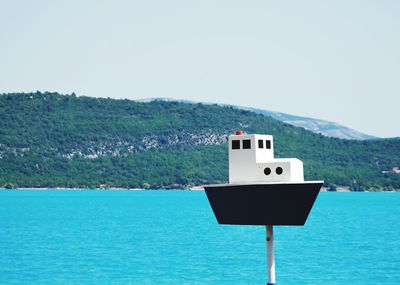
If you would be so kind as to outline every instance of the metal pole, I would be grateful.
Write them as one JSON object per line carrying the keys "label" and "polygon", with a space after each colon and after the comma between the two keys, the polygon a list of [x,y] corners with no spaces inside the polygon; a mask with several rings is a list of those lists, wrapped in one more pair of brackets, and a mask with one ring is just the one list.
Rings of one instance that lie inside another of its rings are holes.
{"label": "metal pole", "polygon": [[268,281],[267,285],[275,285],[275,266],[274,253],[274,249],[273,245],[274,245],[273,231],[273,227],[272,225],[268,225],[266,226],[266,230],[267,236],[266,234],[267,245],[267,249],[268,269]]}

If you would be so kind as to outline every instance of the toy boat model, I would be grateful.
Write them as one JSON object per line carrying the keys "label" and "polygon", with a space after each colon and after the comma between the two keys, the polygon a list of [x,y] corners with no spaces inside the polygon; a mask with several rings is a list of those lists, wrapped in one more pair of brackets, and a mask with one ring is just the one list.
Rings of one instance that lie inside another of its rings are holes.
{"label": "toy boat model", "polygon": [[229,136],[229,183],[221,185],[204,185],[205,191],[217,221],[221,224],[254,225],[266,225],[267,252],[268,262],[268,285],[276,285],[275,270],[273,225],[304,225],[324,181],[304,181],[303,162],[295,158],[275,159],[273,151],[273,137],[269,135],[247,135],[242,131],[237,131],[235,135]]}
{"label": "toy boat model", "polygon": [[204,185],[206,194],[218,223],[223,224],[254,225],[304,225],[324,181],[304,181],[303,174],[303,162],[295,158],[281,159],[275,159],[273,152],[273,137],[269,135],[247,135],[239,131],[234,135],[229,136],[229,184],[215,185]]}

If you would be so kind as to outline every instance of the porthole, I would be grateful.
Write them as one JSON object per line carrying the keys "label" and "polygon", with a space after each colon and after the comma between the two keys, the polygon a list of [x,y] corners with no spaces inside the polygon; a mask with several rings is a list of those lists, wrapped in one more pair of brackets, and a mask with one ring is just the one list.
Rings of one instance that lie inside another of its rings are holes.
{"label": "porthole", "polygon": [[281,175],[283,173],[283,169],[281,167],[277,167],[276,170],[276,174]]}
{"label": "porthole", "polygon": [[268,176],[269,175],[271,174],[271,169],[268,167],[267,166],[264,170],[264,174]]}

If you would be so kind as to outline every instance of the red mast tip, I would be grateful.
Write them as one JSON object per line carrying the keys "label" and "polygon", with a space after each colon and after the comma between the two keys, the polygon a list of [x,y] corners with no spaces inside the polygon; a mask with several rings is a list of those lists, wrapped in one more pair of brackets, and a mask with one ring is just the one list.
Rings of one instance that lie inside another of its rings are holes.
{"label": "red mast tip", "polygon": [[244,135],[244,131],[240,130],[237,130],[236,133],[236,135]]}

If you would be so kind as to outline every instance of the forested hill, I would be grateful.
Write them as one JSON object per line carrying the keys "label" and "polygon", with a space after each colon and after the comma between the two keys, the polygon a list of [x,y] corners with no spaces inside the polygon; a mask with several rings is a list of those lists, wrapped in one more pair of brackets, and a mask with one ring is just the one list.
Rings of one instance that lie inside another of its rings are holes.
{"label": "forested hill", "polygon": [[275,157],[296,157],[304,161],[306,179],[324,179],[327,185],[348,185],[354,190],[385,190],[400,189],[400,175],[391,170],[400,165],[400,139],[361,141],[343,140],[325,137],[278,121],[260,114],[216,105],[190,104],[176,102],[154,101],[146,103],[127,100],[105,99],[35,92],[35,93],[0,94],[0,186],[37,187],[82,187],[95,188],[99,187],[160,188],[185,188],[193,185],[226,182],[228,174],[227,137],[237,129],[242,129],[249,133],[265,133],[274,135]]}

